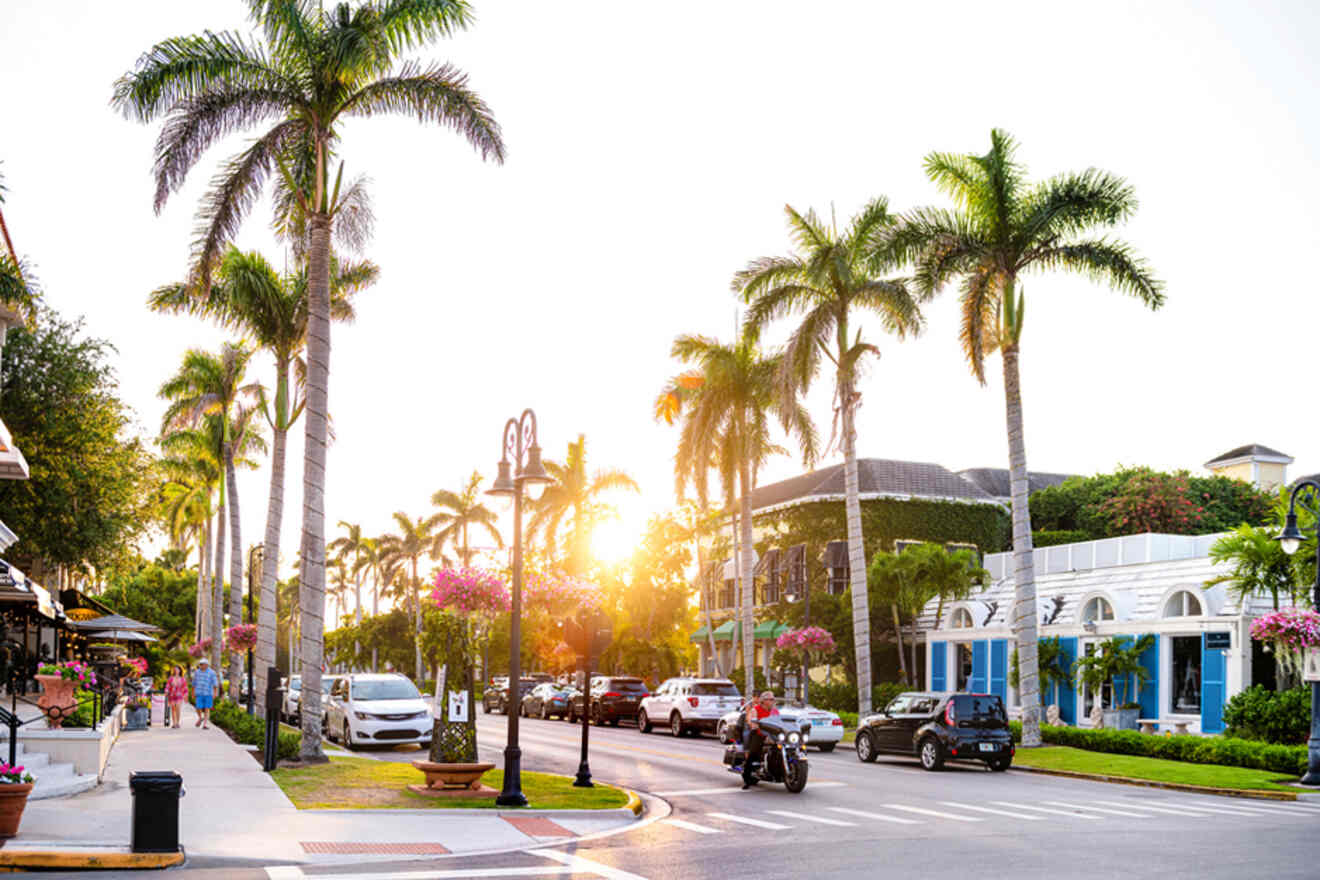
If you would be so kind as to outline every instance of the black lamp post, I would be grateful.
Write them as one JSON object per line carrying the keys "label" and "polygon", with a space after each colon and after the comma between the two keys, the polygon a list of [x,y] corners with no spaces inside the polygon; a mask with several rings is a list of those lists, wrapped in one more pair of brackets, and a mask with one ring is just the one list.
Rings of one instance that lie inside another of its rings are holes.
{"label": "black lamp post", "polygon": [[[1296,510],[1299,505],[1317,519],[1316,538],[1320,539],[1320,483],[1310,480],[1301,480],[1294,485],[1291,492],[1284,530],[1276,537],[1285,553],[1291,556],[1299,550],[1305,536],[1298,527]],[[1308,743],[1308,770],[1299,782],[1308,785],[1320,785],[1320,682],[1311,681],[1311,731]],[[1317,541],[1317,575],[1312,594],[1312,606],[1320,611],[1320,540]],[[1302,496],[1304,490],[1309,490],[1309,503]]]}
{"label": "black lamp post", "polygon": [[[254,544],[249,550],[248,563],[247,624],[255,624],[255,620],[253,608],[253,596],[255,589],[257,564],[253,559],[260,560],[264,559],[264,544]],[[247,714],[254,715],[254,703],[255,699],[254,684],[254,656],[253,649],[249,648],[246,653],[246,666],[248,693],[246,704]]]}
{"label": "black lamp post", "polygon": [[540,448],[537,442],[537,422],[533,412],[529,407],[516,419],[510,418],[504,428],[502,453],[495,482],[486,493],[504,499],[512,499],[513,515],[512,575],[513,581],[510,628],[509,696],[507,716],[507,743],[504,753],[505,762],[502,791],[496,799],[498,806],[526,806],[528,802],[521,790],[520,766],[521,752],[518,744],[521,692],[520,626],[522,574],[522,504],[524,493],[533,500],[539,497],[545,485],[553,481],[542,465]]}

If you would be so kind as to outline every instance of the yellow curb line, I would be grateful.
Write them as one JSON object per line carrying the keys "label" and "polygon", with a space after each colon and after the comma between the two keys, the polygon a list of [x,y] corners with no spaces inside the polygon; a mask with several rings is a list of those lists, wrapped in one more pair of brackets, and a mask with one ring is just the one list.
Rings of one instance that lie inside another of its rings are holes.
{"label": "yellow curb line", "polygon": [[1231,789],[1126,777],[1041,768],[1014,763],[1013,769],[1023,771],[1064,777],[1190,792],[1245,798],[1287,801],[1297,801],[1297,795],[1291,792],[1247,789]]}
{"label": "yellow curb line", "polygon": [[640,816],[644,808],[643,803],[638,793],[629,789],[623,789],[628,795],[628,801],[624,808],[629,810],[636,816]]}
{"label": "yellow curb line", "polygon": [[0,867],[90,869],[159,869],[175,866],[183,863],[186,857],[182,851],[170,853],[142,853],[120,852],[94,853],[51,850],[10,851],[0,850]]}

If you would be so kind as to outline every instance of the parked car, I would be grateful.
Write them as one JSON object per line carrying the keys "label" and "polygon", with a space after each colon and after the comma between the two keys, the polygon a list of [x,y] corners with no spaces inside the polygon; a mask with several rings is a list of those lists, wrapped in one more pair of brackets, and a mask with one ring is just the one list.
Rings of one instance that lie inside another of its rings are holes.
{"label": "parked car", "polygon": [[729,711],[739,709],[742,704],[741,694],[734,683],[727,679],[699,678],[674,678],[666,681],[651,695],[641,702],[637,717],[639,731],[649,733],[654,725],[667,725],[673,736],[681,736],[689,732],[716,731],[720,721]]}
{"label": "parked car", "polygon": [[338,738],[345,747],[353,749],[360,745],[373,744],[393,745],[404,743],[430,744],[432,734],[432,715],[428,702],[409,679],[399,674],[363,674],[339,676],[329,693],[325,709],[325,724],[329,738]]}
{"label": "parked car", "polygon": [[[497,712],[508,714],[508,708],[510,703],[508,682],[506,678],[504,683],[498,686],[494,686],[484,692],[482,697],[483,709],[486,713]],[[541,683],[531,678],[521,678],[519,684],[519,702],[535,687]]]}
{"label": "parked car", "polygon": [[571,689],[562,687],[552,682],[542,682],[535,687],[523,698],[521,713],[524,717],[536,716],[544,719],[555,717],[563,719],[568,718],[570,695],[576,692]]}
{"label": "parked car", "polygon": [[[643,679],[627,676],[599,676],[592,679],[590,689],[591,706],[589,719],[598,726],[607,723],[617,727],[621,719],[632,720],[636,718],[640,702],[649,694]],[[584,716],[585,695],[578,693],[570,700],[569,721],[574,722]]]}
{"label": "parked car", "polygon": [[[302,675],[295,675],[288,678],[285,687],[282,710],[287,720],[292,724],[297,725],[301,723],[301,714],[300,709]],[[330,674],[323,674],[321,678],[322,710],[322,732],[325,733],[326,729],[324,708],[327,696],[334,684],[342,676]]]}
{"label": "parked car", "polygon": [[856,735],[855,746],[859,760],[872,763],[880,753],[893,753],[917,756],[926,770],[938,770],[946,760],[983,761],[994,771],[1004,771],[1010,767],[1015,752],[1003,703],[997,695],[936,692],[905,692],[893,699],[882,712],[862,718]]}
{"label": "parked car", "polygon": [[[803,724],[810,723],[810,728],[808,745],[817,747],[821,752],[832,752],[842,739],[844,728],[843,721],[836,713],[811,707],[785,706],[778,713],[789,721],[797,721]],[[742,708],[729,711],[721,718],[716,731],[717,736],[721,742],[727,744],[734,741],[737,722]]]}

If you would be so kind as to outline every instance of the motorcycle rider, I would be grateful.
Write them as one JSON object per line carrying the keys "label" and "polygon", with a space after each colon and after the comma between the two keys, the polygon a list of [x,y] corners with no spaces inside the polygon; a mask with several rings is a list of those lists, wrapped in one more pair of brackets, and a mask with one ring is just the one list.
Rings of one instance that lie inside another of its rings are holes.
{"label": "motorcycle rider", "polygon": [[765,691],[748,705],[746,712],[746,752],[742,770],[743,790],[749,789],[758,782],[753,773],[753,763],[761,757],[765,739],[760,729],[759,720],[777,713],[774,694],[769,691]]}

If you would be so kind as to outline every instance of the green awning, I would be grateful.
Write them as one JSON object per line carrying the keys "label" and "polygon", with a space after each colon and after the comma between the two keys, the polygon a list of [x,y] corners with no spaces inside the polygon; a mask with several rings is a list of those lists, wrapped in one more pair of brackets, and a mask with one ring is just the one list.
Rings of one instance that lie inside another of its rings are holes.
{"label": "green awning", "polygon": [[715,641],[733,641],[737,630],[737,626],[734,620],[729,620],[715,629],[714,634]]}
{"label": "green awning", "polygon": [[690,635],[690,643],[696,644],[704,642],[707,637],[708,629],[704,625],[700,627]]}
{"label": "green awning", "polygon": [[776,621],[764,621],[756,626],[754,630],[754,639],[775,639],[784,632],[788,631],[788,627]]}

